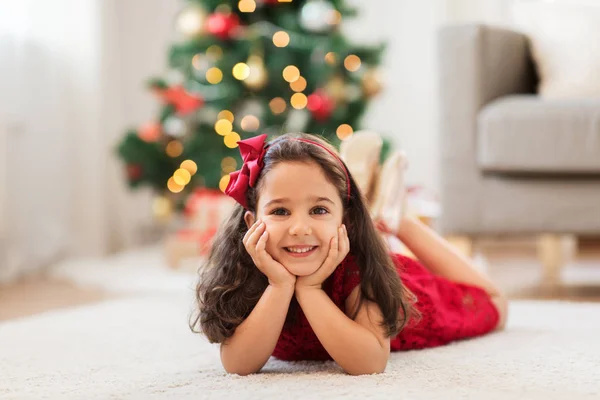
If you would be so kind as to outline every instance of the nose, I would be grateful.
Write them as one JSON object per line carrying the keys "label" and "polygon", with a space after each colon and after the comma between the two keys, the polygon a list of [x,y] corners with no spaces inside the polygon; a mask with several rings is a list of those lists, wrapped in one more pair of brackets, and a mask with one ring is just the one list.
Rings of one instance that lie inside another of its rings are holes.
{"label": "nose", "polygon": [[312,234],[312,228],[308,217],[302,216],[296,216],[298,217],[293,217],[290,221],[289,234],[293,236],[303,236]]}

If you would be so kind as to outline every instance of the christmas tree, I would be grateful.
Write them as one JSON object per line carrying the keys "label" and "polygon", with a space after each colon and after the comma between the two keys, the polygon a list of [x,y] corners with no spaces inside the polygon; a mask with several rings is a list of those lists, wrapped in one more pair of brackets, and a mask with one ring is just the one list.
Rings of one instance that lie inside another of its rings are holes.
{"label": "christmas tree", "polygon": [[352,46],[339,31],[342,18],[356,15],[356,11],[347,7],[342,0],[187,0],[175,20],[176,40],[170,49],[168,73],[162,78],[154,78],[149,81],[149,87],[162,103],[156,119],[128,132],[118,146],[118,153],[125,163],[128,181],[131,187],[148,185],[181,206],[189,194],[197,187],[225,189],[231,172],[239,168],[241,163],[236,141],[265,132],[271,136],[287,132],[304,132],[320,134],[336,146],[359,128],[359,121],[369,101],[381,88],[377,69],[384,46]]}

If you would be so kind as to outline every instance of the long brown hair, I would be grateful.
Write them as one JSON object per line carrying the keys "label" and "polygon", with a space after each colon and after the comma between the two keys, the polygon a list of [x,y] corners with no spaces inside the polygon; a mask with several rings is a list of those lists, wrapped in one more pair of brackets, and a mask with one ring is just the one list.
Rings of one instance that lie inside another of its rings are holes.
{"label": "long brown hair", "polygon": [[[315,163],[321,167],[328,180],[336,187],[344,204],[344,218],[350,242],[350,251],[357,263],[361,278],[359,302],[351,318],[355,318],[358,310],[366,299],[378,304],[383,316],[382,324],[388,336],[394,336],[404,327],[413,312],[413,296],[402,284],[386,245],[374,225],[363,197],[349,172],[350,196],[348,200],[346,176],[342,166],[329,152],[312,144],[290,139],[295,138],[307,139],[321,144],[336,153],[335,149],[320,137],[301,133],[282,135],[271,141],[264,157],[264,166],[254,187],[247,191],[248,210],[255,213],[263,176],[281,162],[298,162]],[[196,290],[198,309],[190,322],[191,329],[195,332],[204,334],[211,343],[220,343],[232,336],[235,330],[249,315],[268,286],[267,277],[255,266],[241,241],[248,229],[244,220],[245,209],[238,203],[230,216],[219,229],[207,261],[199,270],[199,279]],[[296,301],[291,302],[285,324],[294,323],[298,305]]]}

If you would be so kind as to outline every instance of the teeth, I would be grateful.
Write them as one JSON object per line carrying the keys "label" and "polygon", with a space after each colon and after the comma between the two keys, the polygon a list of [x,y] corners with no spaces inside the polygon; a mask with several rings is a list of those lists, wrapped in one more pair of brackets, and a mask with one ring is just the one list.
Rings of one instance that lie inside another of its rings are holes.
{"label": "teeth", "polygon": [[299,248],[292,248],[288,247],[287,250],[294,253],[305,253],[313,249],[315,247]]}

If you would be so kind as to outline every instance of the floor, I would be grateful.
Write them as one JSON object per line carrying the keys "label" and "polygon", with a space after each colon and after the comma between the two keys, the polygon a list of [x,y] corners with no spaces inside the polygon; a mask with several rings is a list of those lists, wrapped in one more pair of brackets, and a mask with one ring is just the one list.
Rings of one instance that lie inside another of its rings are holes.
{"label": "floor", "polygon": [[[554,299],[574,301],[600,301],[600,240],[580,240],[575,258],[563,269],[563,283],[557,290],[550,292],[539,285],[541,272],[536,256],[535,242],[529,239],[515,239],[511,240],[497,239],[489,239],[477,243],[475,258],[511,299]],[[8,286],[0,286],[0,321],[32,315],[50,310],[98,302],[118,296],[99,289],[82,288],[65,281],[51,280],[42,276],[36,276]]]}

